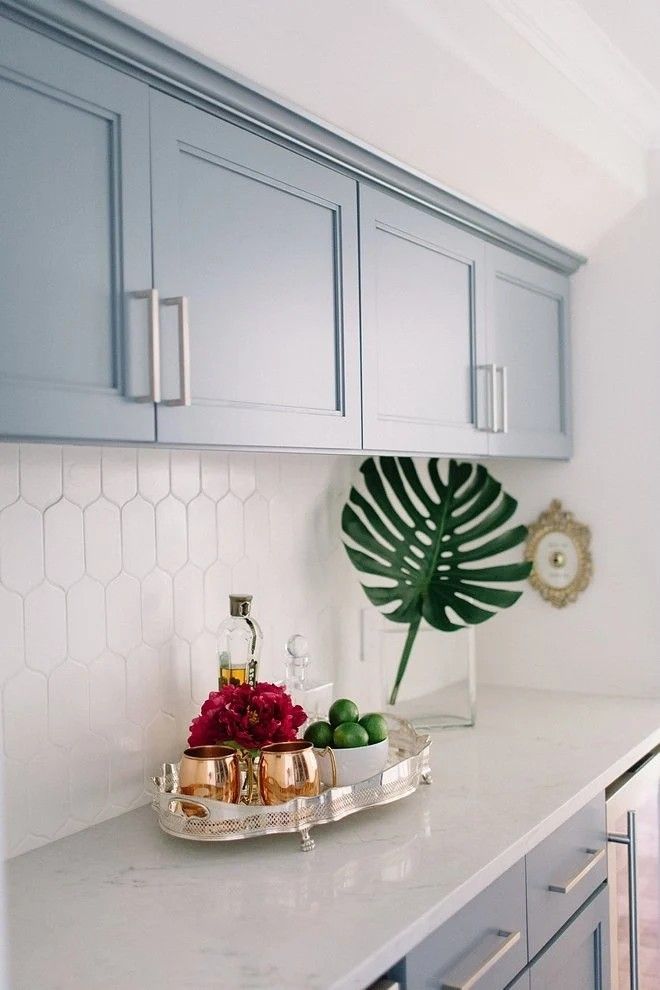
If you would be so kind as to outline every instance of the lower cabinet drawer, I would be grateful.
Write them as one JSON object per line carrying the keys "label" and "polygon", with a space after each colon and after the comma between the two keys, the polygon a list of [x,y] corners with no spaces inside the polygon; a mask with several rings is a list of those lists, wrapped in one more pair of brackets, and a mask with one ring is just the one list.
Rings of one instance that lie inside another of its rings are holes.
{"label": "lower cabinet drawer", "polygon": [[393,978],[399,979],[404,990],[460,990],[471,986],[481,990],[504,990],[527,963],[527,944],[524,864],[520,861],[412,951],[393,972]]}
{"label": "lower cabinet drawer", "polygon": [[531,960],[605,880],[607,872],[605,802],[602,794],[582,809],[529,853],[526,858],[529,947],[529,956]]}

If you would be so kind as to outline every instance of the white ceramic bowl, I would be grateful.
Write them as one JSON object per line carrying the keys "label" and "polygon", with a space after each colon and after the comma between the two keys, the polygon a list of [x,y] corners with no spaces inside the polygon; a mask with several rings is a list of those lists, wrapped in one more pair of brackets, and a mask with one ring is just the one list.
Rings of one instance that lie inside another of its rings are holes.
{"label": "white ceramic bowl", "polygon": [[362,747],[348,748],[332,748],[336,770],[336,780],[333,775],[333,762],[328,749],[313,749],[319,766],[321,781],[328,786],[343,786],[353,784],[378,774],[386,766],[389,748],[389,743],[387,739],[381,742]]}

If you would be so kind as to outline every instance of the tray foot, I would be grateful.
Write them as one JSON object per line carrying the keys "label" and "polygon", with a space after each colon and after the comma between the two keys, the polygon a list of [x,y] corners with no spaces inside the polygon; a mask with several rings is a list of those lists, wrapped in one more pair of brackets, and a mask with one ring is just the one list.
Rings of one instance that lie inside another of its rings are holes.
{"label": "tray foot", "polygon": [[421,776],[421,782],[428,785],[432,784],[432,773],[430,769],[431,768],[427,768],[422,771]]}
{"label": "tray foot", "polygon": [[315,840],[311,836],[309,828],[304,828],[300,830],[301,848],[302,852],[309,852],[315,849]]}

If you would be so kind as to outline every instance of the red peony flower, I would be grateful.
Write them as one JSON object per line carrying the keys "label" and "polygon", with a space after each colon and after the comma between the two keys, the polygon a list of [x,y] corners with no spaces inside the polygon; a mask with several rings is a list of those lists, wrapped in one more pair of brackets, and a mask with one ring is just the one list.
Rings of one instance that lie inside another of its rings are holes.
{"label": "red peony flower", "polygon": [[188,742],[192,746],[232,743],[244,749],[257,750],[270,743],[291,741],[297,738],[298,730],[308,717],[301,706],[295,704],[284,688],[268,682],[259,682],[253,686],[246,684],[224,686],[221,690],[212,692],[202,706],[200,715],[192,720]]}

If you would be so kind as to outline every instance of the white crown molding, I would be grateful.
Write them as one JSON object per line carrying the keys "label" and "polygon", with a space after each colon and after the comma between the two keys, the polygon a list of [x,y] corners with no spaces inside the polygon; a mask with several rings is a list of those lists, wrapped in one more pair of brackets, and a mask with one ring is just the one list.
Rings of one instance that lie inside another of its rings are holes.
{"label": "white crown molding", "polygon": [[614,116],[633,138],[645,148],[658,147],[660,143],[660,93],[575,0],[486,0],[489,6],[558,71],[595,104]]}

